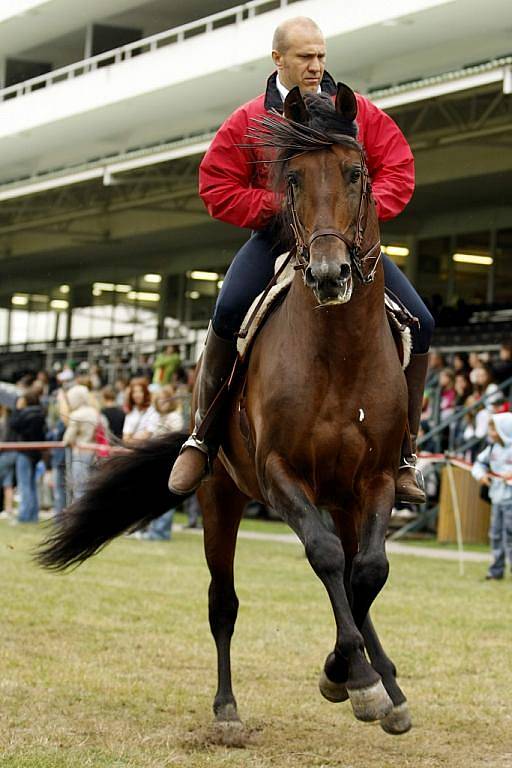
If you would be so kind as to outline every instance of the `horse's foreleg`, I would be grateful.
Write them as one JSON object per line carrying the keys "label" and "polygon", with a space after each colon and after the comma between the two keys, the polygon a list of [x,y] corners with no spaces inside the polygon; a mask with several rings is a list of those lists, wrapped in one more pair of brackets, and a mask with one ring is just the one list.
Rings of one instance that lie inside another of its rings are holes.
{"label": "horse's foreleg", "polygon": [[405,696],[396,682],[396,668],[384,651],[369,615],[369,607],[384,585],[387,578],[389,568],[385,550],[385,538],[394,497],[395,487],[394,479],[386,474],[381,478],[374,480],[371,487],[364,496],[365,500],[359,546],[359,550],[353,560],[351,576],[352,608],[357,626],[361,628],[367,650],[373,667],[380,675],[384,685],[393,703],[393,709],[380,725],[388,732],[395,734],[405,733],[412,726]]}
{"label": "horse's foreleg", "polygon": [[406,698],[396,679],[396,667],[392,661],[385,652],[368,613],[362,627],[362,633],[365,641],[365,645],[373,667],[381,676],[384,685],[393,703],[393,709],[380,723],[383,729],[388,733],[395,735],[406,733],[411,728],[412,723]]}
{"label": "horse's foreleg", "polygon": [[346,686],[356,718],[369,721],[383,719],[392,708],[392,703],[378,675],[366,659],[364,652],[364,640],[354,621],[344,585],[345,558],[340,539],[325,527],[318,509],[313,505],[311,492],[279,455],[272,453],[267,458],[264,469],[265,483],[270,504],[278,510],[302,541],[310,564],[326,588],[333,608],[337,629],[337,634],[334,654],[343,658],[347,666]]}
{"label": "horse's foreleg", "polygon": [[216,644],[218,668],[218,685],[213,707],[216,720],[220,722],[239,721],[237,706],[232,688],[230,650],[238,610],[238,599],[234,588],[233,565],[238,527],[247,498],[239,491],[220,463],[216,462],[215,471],[211,479],[203,483],[198,493],[203,515],[205,553],[211,576],[209,591],[209,619],[211,631]]}

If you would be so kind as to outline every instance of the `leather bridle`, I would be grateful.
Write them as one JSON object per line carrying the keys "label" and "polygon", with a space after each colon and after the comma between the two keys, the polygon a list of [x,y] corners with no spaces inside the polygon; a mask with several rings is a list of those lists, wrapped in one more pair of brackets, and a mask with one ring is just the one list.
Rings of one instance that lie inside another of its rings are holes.
{"label": "leather bridle", "polygon": [[[304,232],[304,228],[299,218],[296,208],[294,186],[293,180],[288,179],[286,190],[286,199],[290,225],[294,234],[295,242],[296,269],[300,269],[305,273],[310,261],[310,248],[315,240],[324,236],[334,236],[341,240],[347,246],[351,260],[351,264],[362,284],[368,284],[373,282],[381,254],[381,244],[379,239],[365,251],[361,252],[367,220],[368,209],[371,198],[371,185],[368,172],[363,153],[361,151],[361,166],[362,182],[354,238],[350,240],[345,233],[333,228],[320,228],[312,232],[307,242]],[[379,248],[379,253],[372,268],[368,274],[364,274],[364,262]]]}

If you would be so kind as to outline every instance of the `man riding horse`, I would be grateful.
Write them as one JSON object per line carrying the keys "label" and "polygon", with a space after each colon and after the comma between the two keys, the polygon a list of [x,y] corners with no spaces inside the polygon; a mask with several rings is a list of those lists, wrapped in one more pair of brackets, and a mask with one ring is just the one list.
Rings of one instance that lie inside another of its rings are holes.
{"label": "man riding horse", "polygon": [[[238,226],[253,229],[251,237],[237,253],[227,272],[217,301],[203,354],[198,389],[198,407],[195,417],[195,429],[184,445],[170,475],[169,486],[173,493],[187,495],[200,485],[219,447],[222,429],[217,411],[221,410],[214,400],[231,371],[237,354],[236,340],[243,318],[257,295],[264,289],[273,276],[275,260],[287,247],[278,237],[276,224],[280,211],[280,202],[268,185],[268,167],[258,147],[243,148],[248,142],[248,131],[256,120],[275,110],[282,112],[284,100],[291,89],[298,86],[302,94],[322,92],[335,97],[337,84],[325,69],[326,47],[324,36],[314,21],[304,16],[286,20],[275,30],[272,57],[277,69],[268,79],[265,93],[250,101],[235,111],[222,125],[202,161],[199,172],[199,192],[211,216]],[[387,221],[401,213],[411,198],[414,188],[414,159],[405,137],[392,119],[363,96],[356,94],[358,139],[364,147],[377,213],[381,221]],[[405,373],[408,390],[408,428],[402,445],[402,459],[396,486],[396,500],[422,503],[426,499],[417,480],[415,446],[420,420],[430,341],[434,325],[431,315],[419,296],[402,272],[387,256],[383,255],[385,283],[419,322],[412,330],[413,354]],[[199,439],[196,435],[208,411],[209,424]]]}

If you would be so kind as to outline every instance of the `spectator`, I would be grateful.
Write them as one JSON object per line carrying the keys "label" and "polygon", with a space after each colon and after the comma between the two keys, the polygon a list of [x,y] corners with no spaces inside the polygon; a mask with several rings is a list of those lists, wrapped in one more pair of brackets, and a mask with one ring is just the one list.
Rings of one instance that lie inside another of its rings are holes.
{"label": "spectator", "polygon": [[126,407],[128,411],[125,420],[123,428],[123,440],[127,443],[146,439],[155,433],[159,419],[158,413],[151,404],[151,396],[148,388],[148,384],[146,378],[134,378],[130,383],[128,390]]}
{"label": "spectator", "polygon": [[[30,450],[17,451],[16,464],[16,474],[20,496],[20,504],[18,516],[18,523],[34,523],[38,521],[39,511],[39,503],[36,484],[36,471],[37,465],[41,458],[41,451],[38,449]],[[29,389],[17,400],[16,409],[12,414],[11,426],[20,442],[41,442],[45,440],[46,432],[45,414],[39,400],[39,392]]]}
{"label": "spectator", "polygon": [[[492,504],[491,515],[490,538],[492,561],[485,578],[489,580],[499,580],[503,579],[507,558],[512,568],[512,485],[508,484],[506,480],[512,480],[512,413],[501,413],[493,416],[489,423],[489,429],[488,433],[491,444],[478,456],[473,468],[472,473],[481,485],[489,488],[489,494]],[[494,477],[491,472],[502,476]]]}
{"label": "spectator", "polygon": [[[0,451],[0,483],[2,484],[3,496],[3,510],[8,517],[12,517],[14,513],[13,499],[14,497],[14,483],[16,460],[17,455],[16,451]],[[0,406],[0,441],[5,442],[12,442],[16,441],[16,435],[13,430],[11,424],[11,415],[7,408]]]}
{"label": "spectator", "polygon": [[125,413],[122,408],[116,405],[116,394],[114,389],[110,386],[106,386],[101,391],[103,406],[101,413],[105,417],[108,424],[108,429],[111,436],[120,441],[123,435],[123,429],[125,418]]}
{"label": "spectator", "polygon": [[449,417],[454,412],[457,394],[454,386],[455,380],[454,370],[450,368],[445,368],[439,373],[440,400],[441,420]]}
{"label": "spectator", "polygon": [[472,386],[468,375],[464,372],[457,372],[455,375],[454,386],[456,394],[456,401],[455,403],[457,407],[464,407],[468,398],[472,392]]}
{"label": "spectator", "polygon": [[168,345],[164,351],[158,354],[155,360],[154,365],[153,384],[160,386],[164,386],[170,383],[175,372],[181,366],[181,359],[177,347],[173,345]]}
{"label": "spectator", "polygon": [[91,450],[84,448],[83,444],[95,442],[96,432],[101,422],[101,417],[97,408],[91,404],[90,392],[86,386],[77,383],[64,395],[68,408],[68,413],[66,417],[68,424],[63,436],[64,443],[71,450],[71,481],[73,498],[76,499],[83,495],[90,470],[95,455]]}
{"label": "spectator", "polygon": [[494,363],[492,367],[494,379],[498,384],[500,384],[512,377],[512,344],[504,344],[506,343],[500,345],[499,356],[499,360]]}
{"label": "spectator", "polygon": [[115,400],[115,404],[120,407],[126,410],[126,404],[128,395],[129,381],[126,377],[119,377],[114,381]]}
{"label": "spectator", "polygon": [[465,374],[469,374],[470,368],[468,354],[464,352],[459,352],[454,354],[453,359],[453,368],[456,375],[460,373]]}

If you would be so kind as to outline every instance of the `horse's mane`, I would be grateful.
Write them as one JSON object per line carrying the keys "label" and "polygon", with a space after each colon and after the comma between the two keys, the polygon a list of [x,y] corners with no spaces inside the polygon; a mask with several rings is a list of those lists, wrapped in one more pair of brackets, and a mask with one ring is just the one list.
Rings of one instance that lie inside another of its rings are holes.
{"label": "horse's mane", "polygon": [[[326,94],[305,93],[303,99],[308,115],[307,123],[300,123],[283,116],[277,111],[260,118],[253,118],[253,124],[249,129],[247,135],[253,142],[242,146],[248,149],[255,146],[268,150],[265,158],[254,162],[269,163],[272,169],[269,179],[270,186],[277,193],[282,193],[286,184],[287,165],[290,160],[307,152],[325,149],[334,145],[341,145],[359,151],[363,151],[357,140],[357,124],[345,118],[336,110],[331,97]],[[274,223],[274,236],[280,239],[283,246],[292,247],[293,237],[288,224],[288,212],[284,208]]]}
{"label": "horse's mane", "polygon": [[274,189],[281,189],[288,160],[310,151],[325,149],[333,145],[341,145],[361,151],[361,146],[357,141],[357,125],[337,112],[330,96],[323,94],[306,93],[303,97],[308,116],[307,123],[300,123],[282,116],[278,112],[259,118],[253,118],[254,125],[249,128],[248,135],[253,144],[245,146],[256,146],[270,150],[273,155],[262,160],[273,165],[272,181]]}

